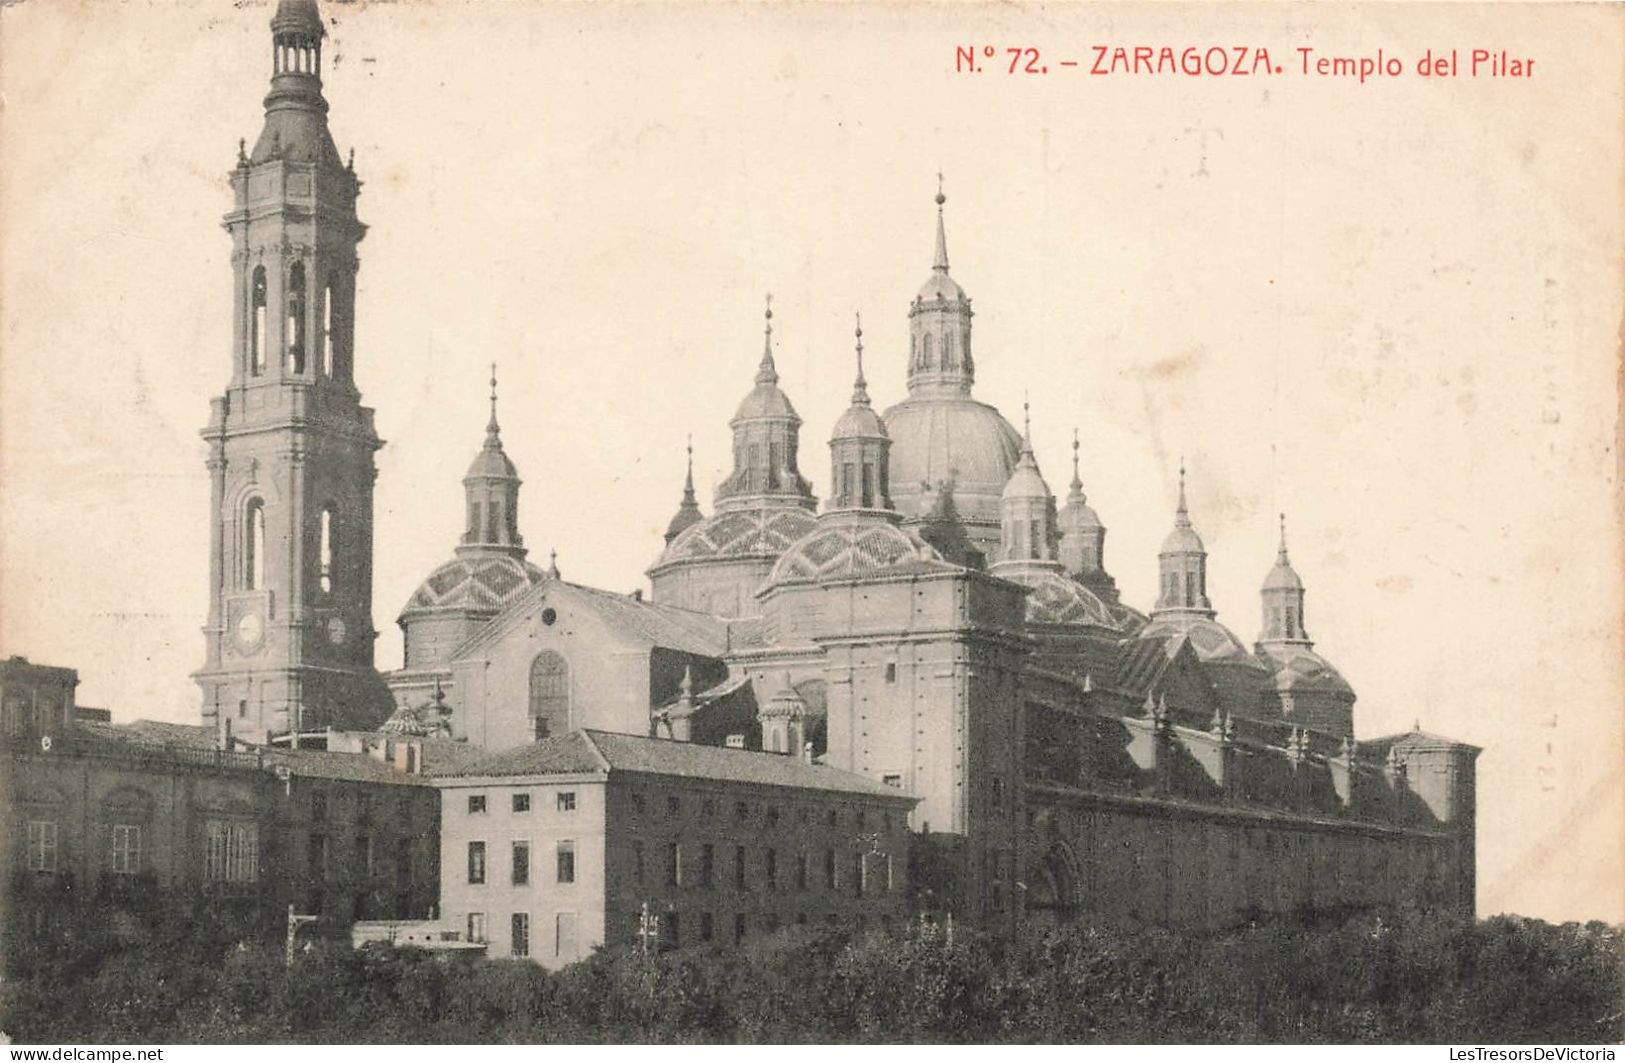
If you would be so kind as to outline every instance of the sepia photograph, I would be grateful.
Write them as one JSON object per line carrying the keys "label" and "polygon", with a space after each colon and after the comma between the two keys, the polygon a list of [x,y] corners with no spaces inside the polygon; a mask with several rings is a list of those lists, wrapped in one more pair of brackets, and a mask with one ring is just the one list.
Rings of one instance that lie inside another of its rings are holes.
{"label": "sepia photograph", "polygon": [[197,1046],[303,1045],[329,1059],[356,1045],[984,1044],[1409,1046],[1412,1059],[1612,1060],[1625,1035],[1625,440],[1625,7],[1604,4],[490,0],[13,0],[0,5],[0,1040],[11,1059],[206,1059]]}

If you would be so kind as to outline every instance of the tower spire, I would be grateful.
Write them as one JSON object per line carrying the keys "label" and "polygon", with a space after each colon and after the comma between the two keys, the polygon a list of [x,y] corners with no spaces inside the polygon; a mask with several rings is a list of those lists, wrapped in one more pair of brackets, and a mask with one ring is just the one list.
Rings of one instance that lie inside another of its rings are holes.
{"label": "tower spire", "polygon": [[1279,516],[1279,541],[1277,565],[1290,565],[1285,533],[1286,519],[1283,511]]}
{"label": "tower spire", "polygon": [[863,331],[861,325],[861,312],[855,312],[855,323],[856,375],[851,403],[869,406],[871,401],[866,389],[866,382],[863,369]]}
{"label": "tower spire", "polygon": [[1072,477],[1069,487],[1069,501],[1086,502],[1081,480],[1080,469],[1080,446],[1078,429],[1074,427],[1072,446]]}
{"label": "tower spire", "polygon": [[1183,457],[1180,457],[1178,499],[1176,511],[1176,524],[1181,527],[1190,527],[1186,497],[1186,469]]}
{"label": "tower spire", "polygon": [[938,189],[935,199],[938,210],[935,250],[933,265],[933,269],[945,273],[949,271],[949,265],[945,232],[944,208],[946,197],[943,191],[943,175],[939,170],[938,175]]}
{"label": "tower spire", "polygon": [[497,388],[496,363],[492,362],[490,368],[490,414],[486,430],[487,436],[485,445],[489,448],[500,448],[500,430],[497,413]]}
{"label": "tower spire", "polygon": [[765,300],[764,323],[764,349],[755,379],[756,384],[777,384],[779,377],[777,373],[772,351],[772,294],[768,293]]}

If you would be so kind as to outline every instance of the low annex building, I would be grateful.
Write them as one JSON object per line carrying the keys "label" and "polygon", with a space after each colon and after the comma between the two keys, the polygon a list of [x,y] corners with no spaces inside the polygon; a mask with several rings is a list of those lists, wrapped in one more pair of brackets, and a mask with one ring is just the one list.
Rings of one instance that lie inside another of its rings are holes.
{"label": "low annex building", "polygon": [[442,797],[441,846],[442,922],[472,942],[486,941],[492,957],[527,957],[552,969],[586,956],[595,946],[638,943],[654,949],[708,943],[732,944],[794,924],[835,924],[856,931],[897,927],[907,918],[908,815],[914,800],[890,786],[800,758],[591,730],[578,730],[462,765],[435,779]]}

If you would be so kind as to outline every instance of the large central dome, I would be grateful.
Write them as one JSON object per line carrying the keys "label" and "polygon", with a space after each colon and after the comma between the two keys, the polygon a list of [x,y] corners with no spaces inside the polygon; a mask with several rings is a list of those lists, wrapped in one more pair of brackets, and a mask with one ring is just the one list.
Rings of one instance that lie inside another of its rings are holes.
{"label": "large central dome", "polygon": [[992,529],[993,540],[997,541],[1002,492],[1019,458],[1020,435],[995,408],[963,394],[933,394],[920,392],[887,410],[883,416],[891,440],[889,467],[891,493],[898,512],[909,518],[922,515],[922,495],[951,480],[955,504],[961,517],[973,534],[984,526]]}

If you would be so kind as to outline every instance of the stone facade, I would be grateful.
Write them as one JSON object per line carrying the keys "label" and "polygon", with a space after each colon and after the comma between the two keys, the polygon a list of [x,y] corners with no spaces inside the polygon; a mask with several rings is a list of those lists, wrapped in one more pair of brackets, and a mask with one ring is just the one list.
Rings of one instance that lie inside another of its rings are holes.
{"label": "stone facade", "polygon": [[836,924],[859,930],[899,925],[908,917],[907,816],[912,800],[899,791],[834,769],[768,754],[590,731],[574,731],[525,748],[477,760],[436,779],[442,795],[442,925],[473,940],[486,940],[491,956],[527,957],[548,967],[563,966],[603,944],[639,944],[658,949],[698,943],[735,943],[794,924]]}

